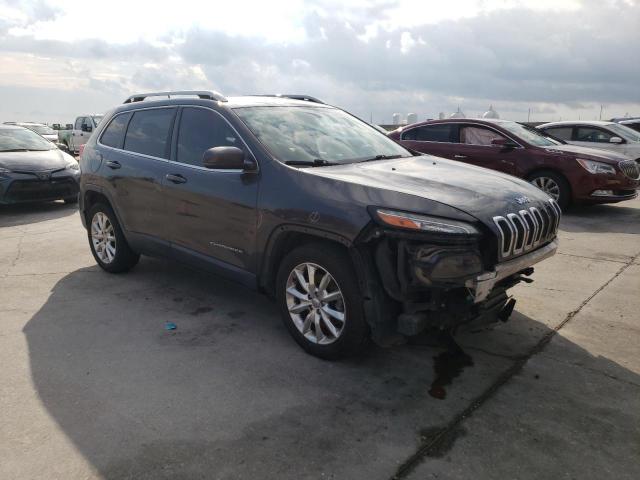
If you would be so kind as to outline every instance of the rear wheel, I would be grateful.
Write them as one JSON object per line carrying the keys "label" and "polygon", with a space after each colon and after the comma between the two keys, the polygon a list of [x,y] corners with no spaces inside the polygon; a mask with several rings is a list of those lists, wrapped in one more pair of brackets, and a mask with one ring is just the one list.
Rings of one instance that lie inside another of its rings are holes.
{"label": "rear wheel", "polygon": [[97,203],[90,209],[88,217],[89,221],[88,236],[90,246],[93,256],[100,267],[111,273],[117,273],[127,271],[137,264],[139,260],[139,255],[131,250],[123,234],[113,210],[107,205],[101,203]]}
{"label": "rear wheel", "polygon": [[539,172],[529,177],[529,182],[546,193],[556,201],[563,210],[570,204],[570,196],[571,194],[569,185],[566,179],[562,175],[549,171],[542,171],[544,172]]}
{"label": "rear wheel", "polygon": [[280,266],[276,280],[276,292],[283,320],[291,335],[304,350],[317,357],[332,360],[358,353],[369,339],[369,329],[364,317],[362,302],[356,275],[349,256],[342,250],[329,244],[315,243],[298,247],[285,257]]}

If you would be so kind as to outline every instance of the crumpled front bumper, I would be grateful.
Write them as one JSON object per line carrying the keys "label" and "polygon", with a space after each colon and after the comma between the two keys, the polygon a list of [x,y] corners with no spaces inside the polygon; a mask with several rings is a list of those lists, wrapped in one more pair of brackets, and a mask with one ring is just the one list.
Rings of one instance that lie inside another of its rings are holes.
{"label": "crumpled front bumper", "polygon": [[547,245],[527,254],[499,264],[491,271],[484,272],[472,279],[467,280],[465,285],[472,292],[474,299],[474,303],[479,303],[485,300],[498,282],[552,256],[556,253],[558,246],[557,238]]}

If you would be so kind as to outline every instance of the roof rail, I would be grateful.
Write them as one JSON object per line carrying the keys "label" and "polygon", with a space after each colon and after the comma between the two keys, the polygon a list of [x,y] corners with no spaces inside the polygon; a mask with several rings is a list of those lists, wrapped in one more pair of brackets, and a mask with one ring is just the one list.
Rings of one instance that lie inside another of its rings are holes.
{"label": "roof rail", "polygon": [[305,101],[322,104],[326,103],[316,98],[308,95],[300,94],[263,94],[261,95],[252,95],[250,96],[268,97],[289,98],[289,99]]}
{"label": "roof rail", "polygon": [[214,100],[226,102],[228,100],[221,94],[214,91],[169,91],[165,92],[155,92],[136,94],[129,97],[123,102],[124,104],[142,101],[149,97],[169,97],[179,95],[189,95],[196,96],[202,99]]}

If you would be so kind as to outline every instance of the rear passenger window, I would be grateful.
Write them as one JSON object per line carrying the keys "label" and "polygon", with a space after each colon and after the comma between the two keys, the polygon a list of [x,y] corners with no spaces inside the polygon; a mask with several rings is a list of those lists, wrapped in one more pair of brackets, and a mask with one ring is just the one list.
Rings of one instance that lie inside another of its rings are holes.
{"label": "rear passenger window", "polygon": [[402,135],[402,140],[428,141],[437,142],[451,142],[451,130],[452,124],[437,124],[433,125],[426,125],[409,130]]}
{"label": "rear passenger window", "polygon": [[175,108],[163,108],[159,109],[154,109],[138,111],[134,113],[127,130],[123,149],[133,152],[161,158],[169,159],[169,134],[174,116],[175,112]]}
{"label": "rear passenger window", "polygon": [[84,121],[84,117],[78,117],[75,122],[74,129],[76,130],[80,130],[82,125]]}
{"label": "rear passenger window", "polygon": [[544,129],[544,132],[549,134],[552,136],[565,141],[570,141],[572,136],[573,127],[560,127],[556,128],[550,128]]}
{"label": "rear passenger window", "polygon": [[177,154],[177,161],[190,165],[201,166],[204,152],[210,148],[221,146],[235,146],[242,149],[242,143],[235,132],[222,117],[209,109],[197,108],[183,108],[178,135]]}
{"label": "rear passenger window", "polygon": [[101,137],[100,142],[104,145],[115,148],[122,148],[126,126],[131,116],[131,113],[124,113],[116,116],[107,127]]}

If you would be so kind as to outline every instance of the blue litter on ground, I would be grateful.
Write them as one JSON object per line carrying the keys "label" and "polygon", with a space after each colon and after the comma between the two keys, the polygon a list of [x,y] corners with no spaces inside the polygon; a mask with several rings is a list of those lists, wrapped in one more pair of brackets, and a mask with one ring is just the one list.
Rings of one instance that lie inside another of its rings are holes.
{"label": "blue litter on ground", "polygon": [[168,330],[173,330],[177,329],[177,325],[175,323],[171,322],[166,322],[165,325],[165,329]]}

